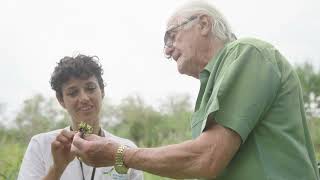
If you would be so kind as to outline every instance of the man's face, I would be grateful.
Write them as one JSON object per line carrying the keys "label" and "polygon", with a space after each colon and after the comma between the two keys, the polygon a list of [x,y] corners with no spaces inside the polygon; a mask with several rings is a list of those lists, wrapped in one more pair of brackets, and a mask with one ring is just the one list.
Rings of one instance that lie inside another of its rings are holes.
{"label": "man's face", "polygon": [[[180,16],[173,17],[168,23],[166,35],[169,42],[173,45],[165,48],[165,54],[172,57],[177,63],[177,68],[180,73],[192,76],[198,78],[200,71],[200,65],[197,58],[198,57],[197,50],[199,42],[199,32],[196,27],[197,21],[197,17],[191,20]],[[181,26],[179,25],[184,24]],[[175,27],[180,26],[177,28]]]}
{"label": "man's face", "polygon": [[77,125],[82,121],[87,123],[93,126],[98,125],[99,121],[99,113],[101,108],[102,100],[103,95],[97,80],[96,76],[92,76],[86,79],[72,78],[68,81],[62,85],[62,93],[63,97],[59,99],[60,104],[66,109],[72,118],[73,124]]}

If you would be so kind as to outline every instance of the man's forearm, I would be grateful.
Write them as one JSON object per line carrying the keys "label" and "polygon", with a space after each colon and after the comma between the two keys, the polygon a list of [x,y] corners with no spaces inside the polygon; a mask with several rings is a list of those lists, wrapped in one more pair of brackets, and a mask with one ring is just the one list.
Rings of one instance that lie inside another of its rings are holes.
{"label": "man's forearm", "polygon": [[240,135],[229,129],[217,124],[213,124],[196,139],[177,144],[156,148],[148,148],[126,149],[124,156],[124,164],[130,168],[146,171],[150,173],[173,178],[214,178],[226,167],[240,147],[241,141]]}
{"label": "man's forearm", "polygon": [[213,162],[209,162],[211,158],[204,159],[204,155],[209,155],[202,152],[204,147],[200,144],[194,141],[187,141],[180,144],[171,145],[157,148],[144,148],[130,149],[126,150],[125,155],[125,165],[131,168],[137,169],[145,171],[162,176],[174,178],[193,178],[206,177],[211,176],[212,172],[208,172],[210,167],[207,167]]}

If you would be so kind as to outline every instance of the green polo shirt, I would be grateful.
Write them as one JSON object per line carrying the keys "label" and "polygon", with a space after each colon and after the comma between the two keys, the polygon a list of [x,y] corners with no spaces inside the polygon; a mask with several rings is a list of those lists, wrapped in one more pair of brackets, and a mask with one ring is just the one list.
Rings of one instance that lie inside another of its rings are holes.
{"label": "green polo shirt", "polygon": [[[314,180],[319,179],[319,173],[317,169],[314,150],[308,130],[304,108],[300,84],[297,75],[291,66],[283,56],[271,45],[260,40],[246,38],[248,39],[240,39],[228,44],[214,57],[200,74],[201,85],[194,112],[191,125],[193,138],[198,137],[204,129],[207,120],[213,120],[223,126],[231,129],[238,133],[241,137],[242,143],[238,151],[224,171],[218,176],[217,180]],[[209,114],[212,118],[208,119]]]}

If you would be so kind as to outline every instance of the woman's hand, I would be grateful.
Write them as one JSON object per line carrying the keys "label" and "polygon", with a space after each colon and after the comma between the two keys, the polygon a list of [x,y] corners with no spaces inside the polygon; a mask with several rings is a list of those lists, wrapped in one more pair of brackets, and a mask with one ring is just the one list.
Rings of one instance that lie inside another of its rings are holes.
{"label": "woman's hand", "polygon": [[72,131],[62,130],[58,136],[56,138],[51,144],[51,148],[53,159],[53,163],[54,161],[53,167],[57,170],[59,170],[63,172],[64,170],[71,161],[75,158],[75,154],[70,151],[73,138],[75,134],[76,133]]}

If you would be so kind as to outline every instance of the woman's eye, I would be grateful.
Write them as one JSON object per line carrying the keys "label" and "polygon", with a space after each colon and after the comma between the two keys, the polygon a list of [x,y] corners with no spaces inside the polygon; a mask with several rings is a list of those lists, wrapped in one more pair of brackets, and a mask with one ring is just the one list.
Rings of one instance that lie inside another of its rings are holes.
{"label": "woman's eye", "polygon": [[94,91],[96,88],[96,86],[89,86],[87,89],[90,91]]}
{"label": "woman's eye", "polygon": [[77,91],[70,91],[72,92],[68,92],[67,95],[73,97],[77,95]]}

